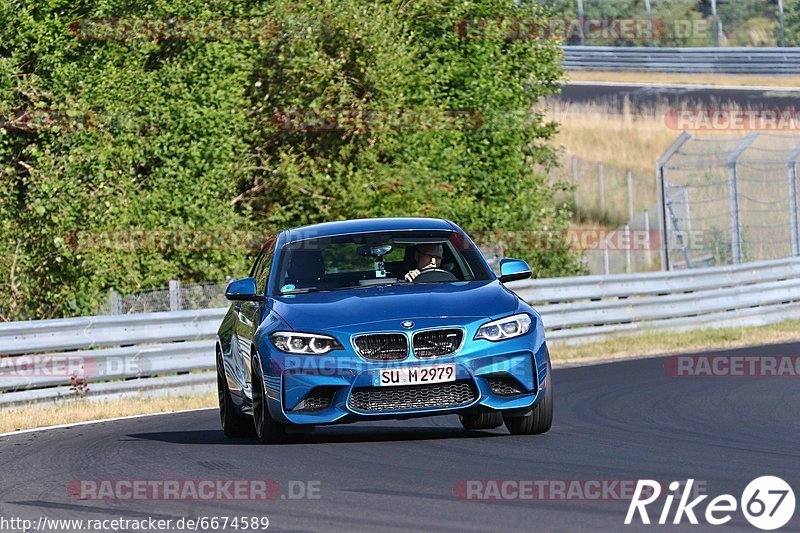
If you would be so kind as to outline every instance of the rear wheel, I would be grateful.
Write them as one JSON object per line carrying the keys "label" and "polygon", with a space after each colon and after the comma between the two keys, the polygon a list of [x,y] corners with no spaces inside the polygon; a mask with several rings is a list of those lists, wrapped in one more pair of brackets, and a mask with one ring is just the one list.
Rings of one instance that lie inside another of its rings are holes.
{"label": "rear wheel", "polygon": [[541,434],[549,431],[552,425],[553,413],[553,385],[550,361],[548,352],[547,357],[547,384],[544,397],[532,410],[525,415],[520,417],[510,417],[504,416],[504,421],[506,426],[510,433],[517,435],[534,434]]}
{"label": "rear wheel", "polygon": [[219,412],[222,428],[225,436],[230,438],[243,437],[250,437],[254,436],[253,424],[249,417],[241,415],[238,411],[232,399],[223,367],[221,355],[217,353],[217,382],[219,405]]}
{"label": "rear wheel", "polygon": [[491,412],[489,413],[459,415],[460,422],[465,429],[470,430],[494,429],[503,425],[503,418],[501,413]]}
{"label": "rear wheel", "polygon": [[275,444],[287,442],[295,439],[290,439],[290,435],[286,433],[284,426],[273,419],[269,412],[265,387],[259,360],[253,357],[252,364],[252,377],[253,416],[255,432],[257,437],[262,444]]}

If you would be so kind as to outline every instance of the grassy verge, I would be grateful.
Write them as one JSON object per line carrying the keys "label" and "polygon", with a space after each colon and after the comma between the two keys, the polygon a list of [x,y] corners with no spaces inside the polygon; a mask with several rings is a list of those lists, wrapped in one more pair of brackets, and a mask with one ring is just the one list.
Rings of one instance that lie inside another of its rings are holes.
{"label": "grassy verge", "polygon": [[795,341],[800,341],[800,320],[790,320],[766,326],[693,330],[685,332],[654,332],[631,336],[611,338],[603,341],[571,346],[554,344],[550,350],[553,361],[565,363],[583,362],[663,354],[681,353],[772,344]]}
{"label": "grassy verge", "polygon": [[743,75],[709,74],[653,73],[634,72],[570,71],[567,76],[570,81],[590,81],[630,83],[671,84],[683,84],[721,86],[759,86],[795,88],[800,87],[800,76]]}
{"label": "grassy verge", "polygon": [[53,425],[57,425],[143,414],[148,414],[196,408],[216,407],[217,401],[215,392],[189,396],[161,397],[145,397],[107,401],[76,400],[55,404],[34,404],[30,406],[4,409],[0,418],[0,433]]}

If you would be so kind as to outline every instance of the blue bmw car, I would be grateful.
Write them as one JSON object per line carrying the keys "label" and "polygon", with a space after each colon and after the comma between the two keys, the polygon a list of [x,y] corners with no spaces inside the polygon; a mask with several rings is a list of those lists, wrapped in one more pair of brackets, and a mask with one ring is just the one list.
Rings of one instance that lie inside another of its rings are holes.
{"label": "blue bmw car", "polygon": [[455,223],[440,219],[414,218],[382,218],[325,223],[288,230],[264,244],[248,277],[230,283],[225,297],[232,302],[215,338],[220,416],[225,436],[238,437],[255,434],[262,443],[291,441],[317,426],[361,421],[457,414],[466,430],[487,429],[505,425],[512,434],[540,434],[551,429],[553,407],[551,369],[541,318],[529,305],[504,286],[506,282],[527,278],[532,273],[524,261],[504,258],[497,278],[471,239]]}

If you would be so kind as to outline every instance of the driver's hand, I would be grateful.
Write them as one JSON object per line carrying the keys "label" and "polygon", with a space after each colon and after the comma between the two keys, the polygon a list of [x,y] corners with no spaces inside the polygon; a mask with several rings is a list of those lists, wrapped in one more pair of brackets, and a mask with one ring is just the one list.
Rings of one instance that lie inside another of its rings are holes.
{"label": "driver's hand", "polygon": [[407,282],[413,282],[414,279],[420,274],[420,270],[416,269],[407,273],[404,278]]}

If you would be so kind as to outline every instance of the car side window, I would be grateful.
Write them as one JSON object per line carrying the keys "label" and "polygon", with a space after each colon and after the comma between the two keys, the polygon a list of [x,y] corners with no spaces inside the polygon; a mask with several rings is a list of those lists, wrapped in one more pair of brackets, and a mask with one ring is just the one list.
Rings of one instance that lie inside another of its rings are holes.
{"label": "car side window", "polygon": [[264,245],[254,268],[252,276],[255,278],[258,291],[259,294],[265,294],[274,253],[275,241],[276,240],[272,239]]}

